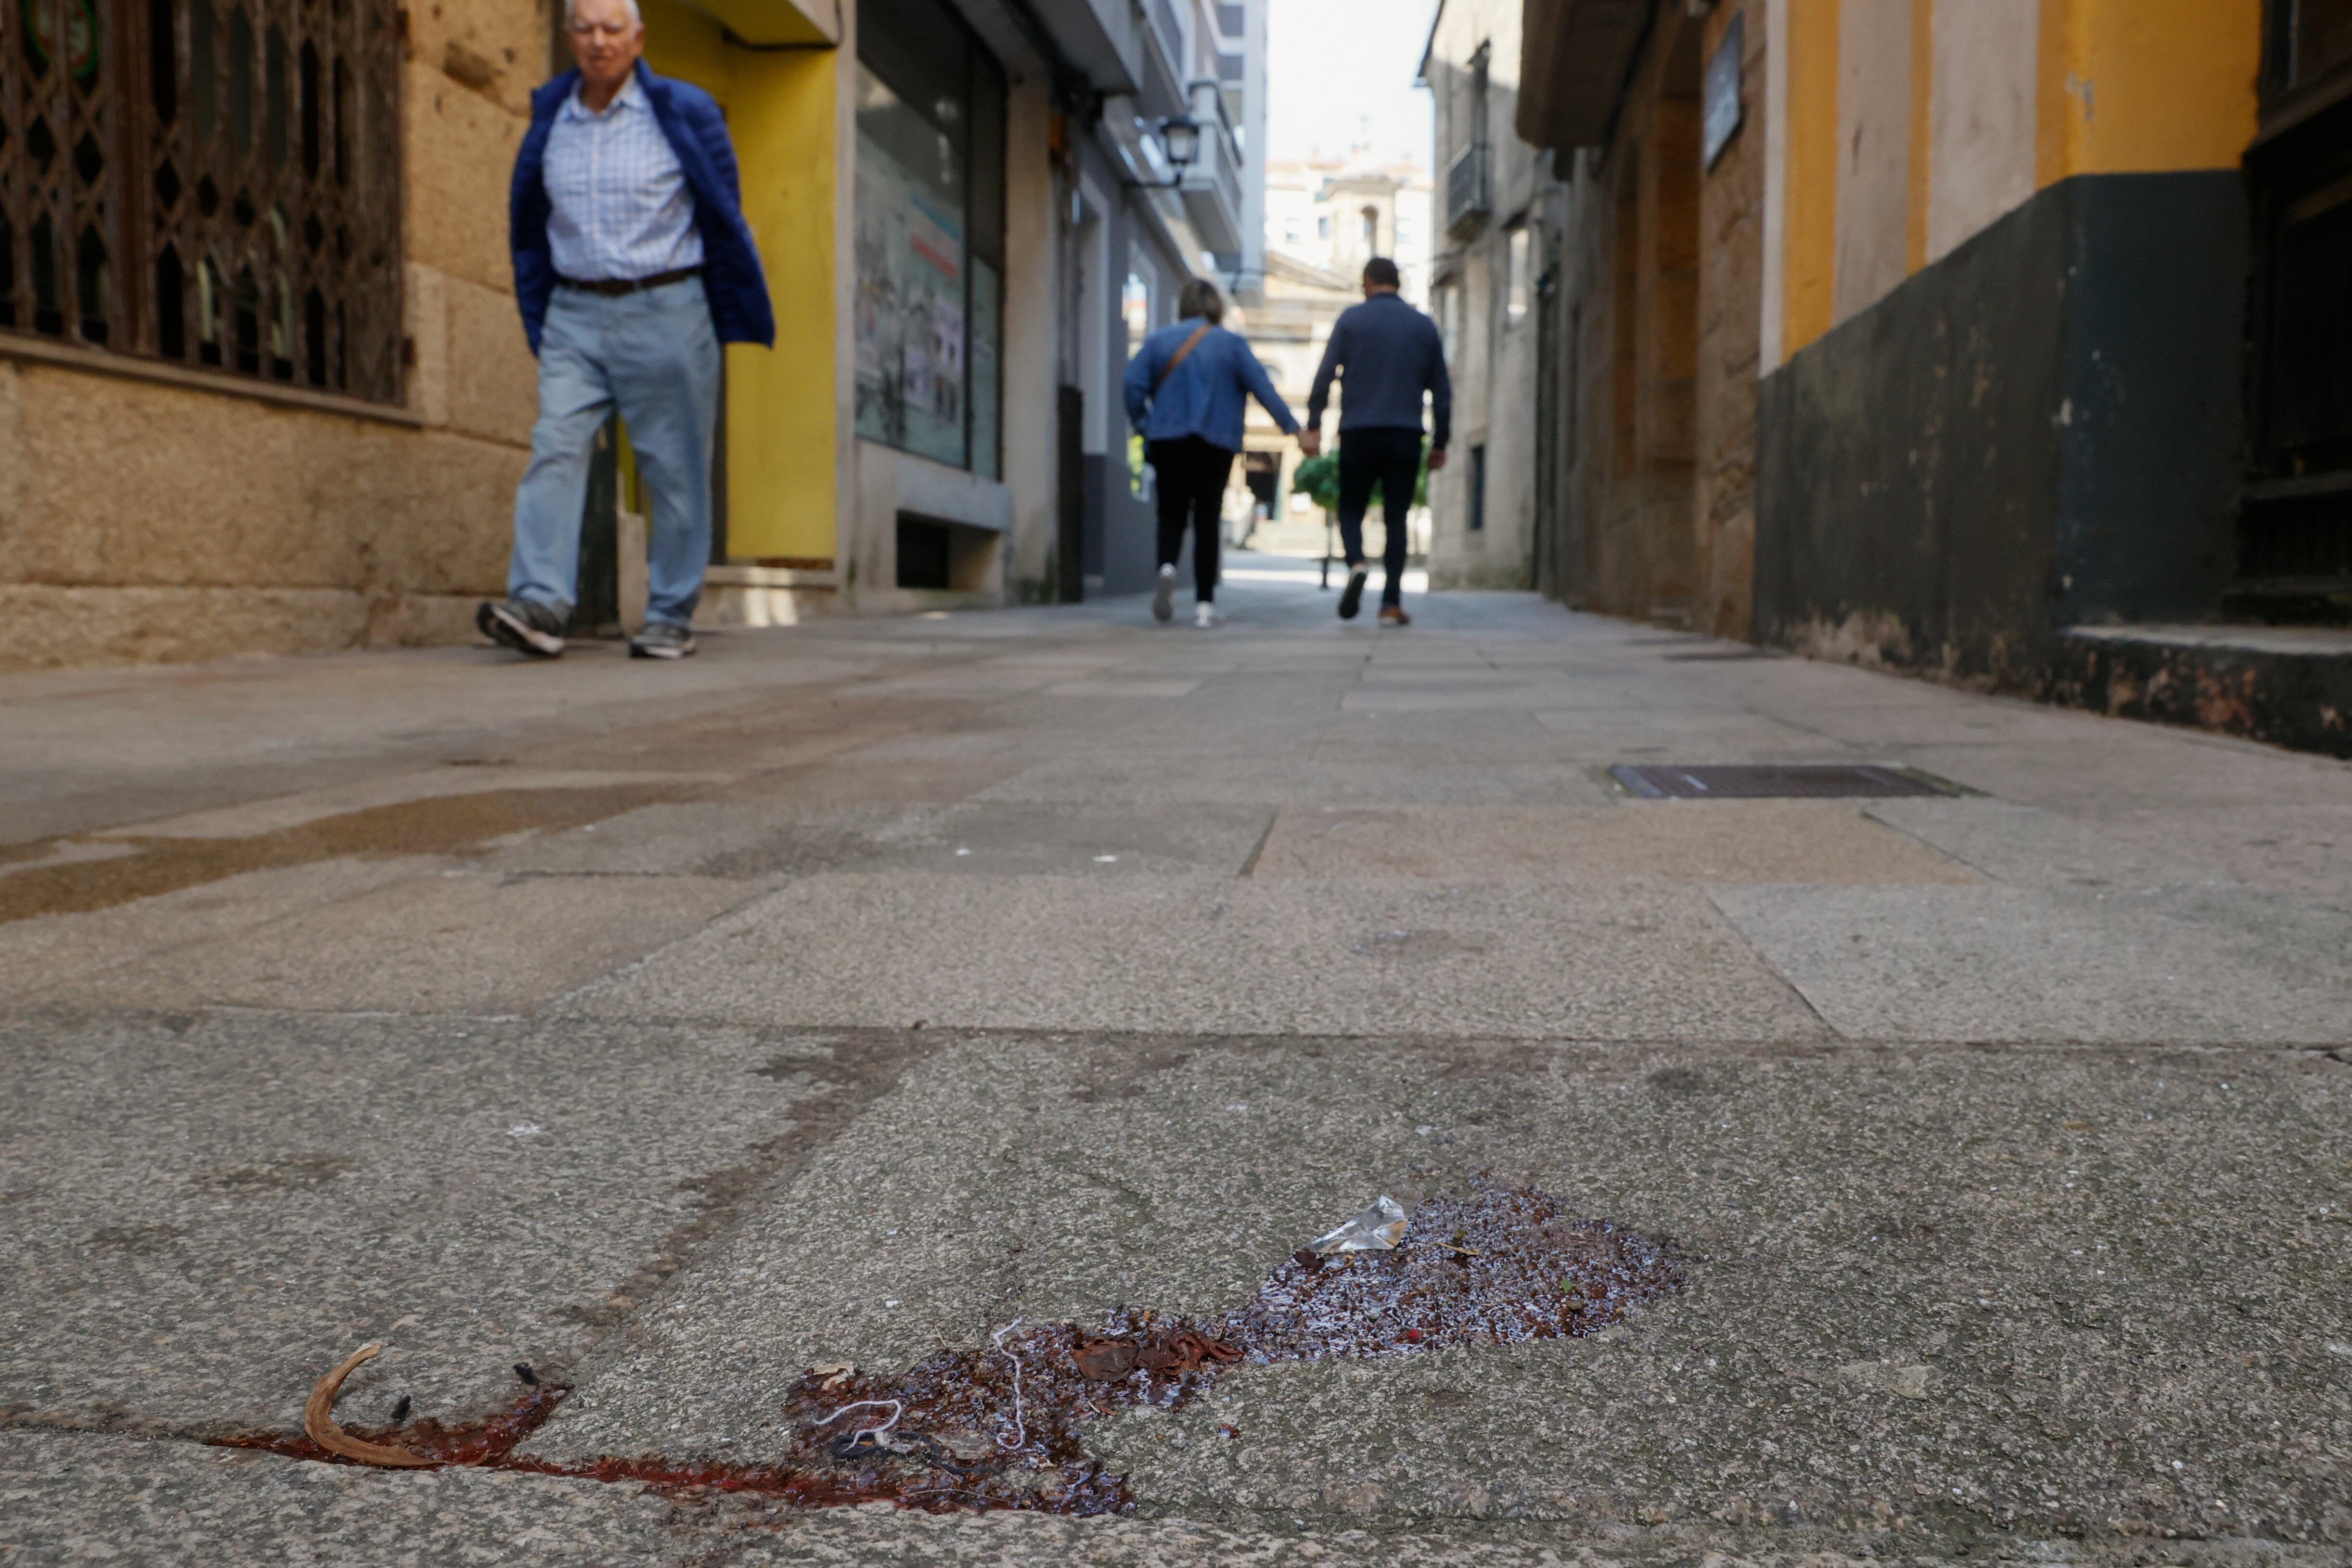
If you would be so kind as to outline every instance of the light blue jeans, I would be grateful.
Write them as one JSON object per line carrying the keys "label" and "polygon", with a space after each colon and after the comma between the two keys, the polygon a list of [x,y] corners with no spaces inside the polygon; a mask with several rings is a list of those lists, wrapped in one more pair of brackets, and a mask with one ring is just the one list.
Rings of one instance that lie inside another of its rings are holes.
{"label": "light blue jeans", "polygon": [[615,407],[624,420],[650,510],[647,621],[690,625],[711,549],[711,465],[721,355],[699,277],[635,293],[609,297],[558,287],[544,322],[539,368],[540,411],[532,433],[532,456],[516,494],[509,596],[570,610],[576,592],[582,519],[594,435]]}

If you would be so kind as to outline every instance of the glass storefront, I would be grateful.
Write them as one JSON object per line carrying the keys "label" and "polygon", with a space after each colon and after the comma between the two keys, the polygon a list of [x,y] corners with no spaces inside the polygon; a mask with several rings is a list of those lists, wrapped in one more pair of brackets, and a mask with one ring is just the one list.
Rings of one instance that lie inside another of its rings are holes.
{"label": "glass storefront", "polygon": [[1001,395],[1005,81],[1001,68],[940,0],[865,0],[860,16],[856,204],[856,430],[859,435],[992,478],[1001,477]]}

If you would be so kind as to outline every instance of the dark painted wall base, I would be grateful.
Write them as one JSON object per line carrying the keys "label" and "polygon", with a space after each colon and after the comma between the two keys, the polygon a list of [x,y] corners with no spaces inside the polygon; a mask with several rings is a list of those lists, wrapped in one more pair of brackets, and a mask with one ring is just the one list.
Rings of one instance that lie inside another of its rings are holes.
{"label": "dark painted wall base", "polygon": [[1133,494],[1124,453],[1113,455],[1089,455],[1084,458],[1087,507],[1085,518],[1085,574],[1100,580],[1099,595],[1118,595],[1149,591],[1156,575],[1156,521],[1152,507]]}
{"label": "dark painted wall base", "polygon": [[2255,632],[2246,643],[2222,643],[2113,635],[2066,634],[2059,639],[2048,693],[2057,700],[2114,716],[2179,724],[2341,758],[2352,758],[2352,641],[2335,653],[2294,646],[2292,635],[2268,646]]}
{"label": "dark painted wall base", "polygon": [[2049,189],[1794,358],[1759,387],[1756,624],[1759,640],[1823,654],[1930,671],[1977,685],[2039,692],[2049,685],[2062,628],[2137,620],[2194,621],[2218,615],[2228,581],[2241,444],[2242,335],[2248,266],[2243,183],[2236,171],[2080,177]]}

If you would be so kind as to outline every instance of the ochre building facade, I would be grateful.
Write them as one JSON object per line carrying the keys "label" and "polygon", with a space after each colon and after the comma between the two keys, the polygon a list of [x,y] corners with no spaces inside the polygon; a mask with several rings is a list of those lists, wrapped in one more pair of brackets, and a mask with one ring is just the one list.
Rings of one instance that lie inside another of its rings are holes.
{"label": "ochre building facade", "polygon": [[[2108,680],[2116,640],[2140,628],[2340,622],[2352,615],[2352,332],[2341,279],[2352,256],[2352,5],[2315,0],[1527,0],[1517,131],[1550,152],[1563,194],[1548,234],[1543,434],[1550,497],[1538,505],[1538,576],[1548,590],[1588,607],[1985,685],[2148,708],[2144,686]],[[2279,727],[2249,710],[2220,722],[2252,734]]]}

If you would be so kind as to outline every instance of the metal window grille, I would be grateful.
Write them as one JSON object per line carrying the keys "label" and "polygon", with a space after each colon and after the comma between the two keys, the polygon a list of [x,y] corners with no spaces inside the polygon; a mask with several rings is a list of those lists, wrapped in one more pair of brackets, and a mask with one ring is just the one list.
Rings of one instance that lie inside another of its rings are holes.
{"label": "metal window grille", "polygon": [[1447,221],[1449,233],[1461,238],[1475,232],[1493,213],[1490,148],[1485,141],[1475,141],[1462,149],[1447,170]]}
{"label": "metal window grille", "polygon": [[401,193],[397,89],[401,21],[394,0],[0,0],[0,329],[386,402],[401,398]]}

